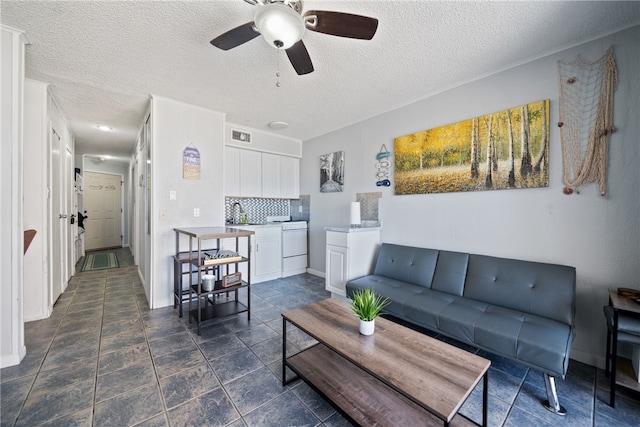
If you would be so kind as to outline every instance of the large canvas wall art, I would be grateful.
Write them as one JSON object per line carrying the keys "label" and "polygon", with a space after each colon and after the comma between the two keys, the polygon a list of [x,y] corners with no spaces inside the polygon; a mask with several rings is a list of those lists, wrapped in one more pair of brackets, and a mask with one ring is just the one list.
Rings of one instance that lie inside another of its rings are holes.
{"label": "large canvas wall art", "polygon": [[326,193],[329,192],[342,192],[344,184],[344,151],[339,151],[320,156],[320,192]]}
{"label": "large canvas wall art", "polygon": [[395,194],[400,195],[454,192],[521,188],[548,187],[549,132],[549,100],[547,99],[436,128],[396,138],[394,166]]}

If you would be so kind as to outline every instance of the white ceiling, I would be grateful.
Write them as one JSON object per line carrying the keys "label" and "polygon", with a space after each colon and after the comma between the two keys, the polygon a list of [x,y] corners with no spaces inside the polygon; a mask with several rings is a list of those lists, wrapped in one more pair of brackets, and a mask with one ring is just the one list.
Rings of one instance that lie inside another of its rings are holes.
{"label": "white ceiling", "polygon": [[[316,70],[305,76],[296,75],[283,52],[272,49],[260,37],[229,51],[220,51],[208,43],[213,37],[253,19],[255,8],[242,0],[186,1],[0,1],[1,23],[26,31],[30,44],[27,48],[26,76],[49,83],[76,136],[76,152],[122,156],[131,152],[151,93],[227,113],[227,121],[267,131],[270,121],[285,121],[291,126],[280,134],[305,140],[394,109],[458,85],[580,43],[640,23],[640,2],[601,1],[461,2],[346,0],[304,0],[304,10],[318,9],[354,13],[379,18],[378,32],[371,41],[346,39],[307,31],[303,38]],[[107,133],[95,129],[98,124],[110,125],[115,131]],[[279,61],[281,87],[276,87],[276,68]]]}

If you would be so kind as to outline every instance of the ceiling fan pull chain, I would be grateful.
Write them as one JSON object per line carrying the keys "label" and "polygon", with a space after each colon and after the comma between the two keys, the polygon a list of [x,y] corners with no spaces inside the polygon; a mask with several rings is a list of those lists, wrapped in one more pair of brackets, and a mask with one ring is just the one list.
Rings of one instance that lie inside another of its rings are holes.
{"label": "ceiling fan pull chain", "polygon": [[276,87],[280,87],[281,85],[279,77],[280,77],[279,62],[280,51],[276,49]]}

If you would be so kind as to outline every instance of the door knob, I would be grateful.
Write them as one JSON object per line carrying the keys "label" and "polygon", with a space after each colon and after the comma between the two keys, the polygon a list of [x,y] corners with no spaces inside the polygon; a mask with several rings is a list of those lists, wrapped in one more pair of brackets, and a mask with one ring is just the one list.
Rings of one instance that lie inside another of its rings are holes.
{"label": "door knob", "polygon": [[60,214],[59,217],[61,219],[66,219],[68,216],[65,214]]}

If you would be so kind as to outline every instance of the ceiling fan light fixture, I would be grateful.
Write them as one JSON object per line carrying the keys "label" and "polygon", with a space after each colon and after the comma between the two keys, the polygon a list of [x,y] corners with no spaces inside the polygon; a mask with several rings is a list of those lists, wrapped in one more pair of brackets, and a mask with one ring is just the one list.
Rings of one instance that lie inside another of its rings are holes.
{"label": "ceiling fan light fixture", "polygon": [[272,47],[285,50],[289,48],[302,39],[305,29],[305,25],[302,16],[291,7],[287,5],[279,3],[272,3],[260,7],[256,12],[254,19],[255,25],[259,32]]}

